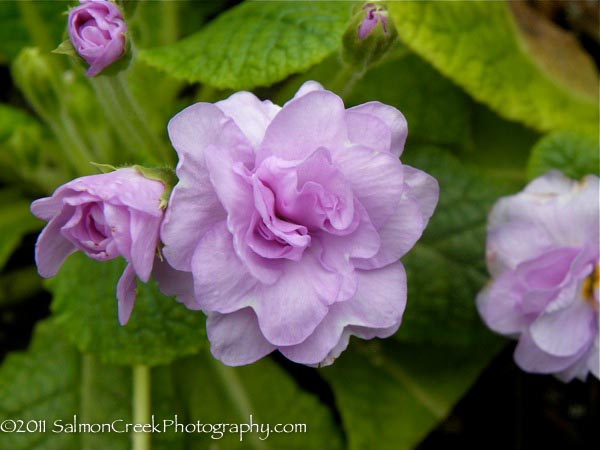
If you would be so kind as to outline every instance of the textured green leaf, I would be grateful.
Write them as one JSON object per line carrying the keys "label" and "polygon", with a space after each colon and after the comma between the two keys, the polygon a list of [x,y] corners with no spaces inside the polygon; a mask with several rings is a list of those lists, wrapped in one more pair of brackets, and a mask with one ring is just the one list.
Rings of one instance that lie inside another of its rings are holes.
{"label": "textured green leaf", "polygon": [[[424,2],[407,1],[390,3],[389,7],[400,37],[407,45],[473,96],[507,118],[520,121],[539,130],[571,129],[596,131],[598,120],[598,103],[597,74],[588,57],[583,56],[575,61],[564,61],[576,51],[555,54],[538,49],[544,40],[537,39],[533,46],[518,29],[507,2]],[[541,55],[546,62],[556,58],[565,66],[571,66],[576,63],[574,72],[585,72],[584,88],[580,83],[570,83],[577,76],[555,76],[556,61],[551,67],[537,60]],[[556,45],[549,50],[557,50],[563,48]],[[532,26],[528,24],[527,32],[532,32]]]}
{"label": "textured green leaf", "polygon": [[505,188],[482,177],[473,169],[466,168],[454,157],[448,153],[432,147],[414,147],[403,154],[402,161],[435,176],[440,185],[440,199],[437,209],[422,237],[412,250],[402,260],[407,270],[409,297],[401,328],[395,336],[404,341],[450,345],[468,345],[478,340],[485,328],[482,324],[475,307],[475,297],[488,278],[484,259],[487,215],[492,205],[498,197],[507,193]]}
{"label": "textured green leaf", "polygon": [[[76,416],[76,424],[114,424],[115,430],[123,431],[124,424],[132,423],[132,372],[130,368],[99,363],[95,357],[82,355],[62,334],[60,329],[52,320],[37,324],[31,344],[27,352],[9,354],[0,370],[0,423],[7,419],[42,420],[46,422],[45,433],[0,433],[0,448],[16,450],[44,449],[49,450],[126,450],[131,448],[131,434],[122,432],[80,433],[52,432],[63,430],[68,431]],[[162,419],[172,419],[177,410],[177,398],[170,367],[158,367],[151,371],[152,412],[155,416],[155,423],[162,423]],[[167,429],[167,433],[156,433],[152,435],[152,448],[158,450],[183,450],[183,433],[176,434]]]}
{"label": "textured green leaf", "polygon": [[505,120],[482,104],[473,103],[471,113],[471,139],[465,147],[460,149],[457,153],[462,162],[476,169],[479,174],[493,180],[512,183],[515,190],[519,189],[526,181],[525,167],[532,147],[541,135],[517,122]]}
{"label": "textured green leaf", "polygon": [[[210,448],[214,445],[227,450],[240,449],[332,450],[342,449],[341,435],[335,425],[331,412],[321,403],[315,395],[304,391],[279,367],[271,359],[267,358],[248,366],[234,368],[225,366],[206,353],[177,363],[176,369],[177,373],[176,384],[184,394],[185,406],[188,412],[187,421],[193,423],[199,420],[204,423],[249,423],[251,414],[253,424],[270,424],[271,431],[267,439],[264,432],[246,434],[241,442],[239,434],[225,434],[222,440],[216,441],[206,434],[197,434],[187,448],[191,450]],[[273,428],[278,424],[306,424],[306,433],[274,433]]]}
{"label": "textured green leaf", "polygon": [[367,73],[365,77],[354,87],[348,100],[348,104],[358,104],[376,100],[397,107],[405,116],[408,121],[410,142],[423,142],[449,145],[462,145],[469,136],[470,101],[463,91],[442,76],[429,65],[414,54],[409,54],[405,56],[378,66]]}
{"label": "textured green leaf", "polygon": [[[302,391],[286,373],[268,358],[253,365],[241,368],[225,367],[211,357],[206,349],[199,355],[180,360],[169,366],[154,367],[151,371],[151,414],[155,416],[155,424],[161,426],[164,420],[176,420],[180,427],[187,424],[235,424],[248,423],[251,413],[253,423],[272,427],[267,439],[265,431],[245,434],[241,442],[239,433],[224,433],[201,431],[185,433],[180,430],[176,433],[173,426],[152,435],[152,448],[158,450],[186,450],[216,448],[226,450],[243,448],[301,450],[342,449],[340,433],[331,413],[315,395]],[[130,435],[126,433],[51,433],[59,428],[55,422],[66,427],[77,415],[77,423],[100,424],[121,420],[114,426],[121,431],[123,424],[132,423],[132,370],[126,367],[103,364],[90,355],[83,355],[63,336],[61,328],[52,320],[37,325],[30,347],[26,352],[9,354],[0,370],[0,423],[7,419],[46,420],[46,433],[0,433],[0,448],[19,450],[47,449],[66,450],[131,449]],[[272,428],[278,423],[307,424],[306,433],[276,434]]]}
{"label": "textured green leaf", "polygon": [[534,147],[528,165],[528,177],[532,179],[554,169],[562,171],[565,175],[574,179],[579,179],[588,174],[599,174],[600,166],[600,149],[598,137],[569,131],[559,131],[544,136]]}
{"label": "textured green leaf", "polygon": [[468,351],[406,344],[392,340],[382,341],[352,341],[350,350],[346,351],[333,365],[320,371],[331,384],[347,436],[349,450],[359,450],[375,448],[379,450],[410,450],[419,443],[434,426],[448,414],[451,408],[474,381],[479,373],[498,349],[497,342],[472,348]]}
{"label": "textured green leaf", "polygon": [[350,4],[345,2],[244,2],[221,15],[197,33],[173,45],[142,51],[139,56],[146,62],[174,76],[192,82],[202,82],[218,88],[247,89],[258,86],[266,86],[283,79],[291,74],[303,71],[322,60],[339,46],[346,23],[350,16]]}
{"label": "textured green leaf", "polygon": [[73,416],[77,414],[79,422],[100,423],[122,418],[130,422],[129,400],[131,379],[128,369],[124,368],[103,366],[90,357],[81,357],[79,353],[60,333],[52,322],[43,322],[37,325],[30,348],[24,353],[15,353],[8,356],[0,370],[0,423],[6,419],[39,420],[46,420],[46,433],[0,433],[0,448],[17,450],[34,449],[58,450],[95,449],[128,449],[129,445],[127,434],[82,434],[52,433],[55,421],[60,424],[73,423]]}
{"label": "textured green leaf", "polygon": [[9,257],[19,244],[24,235],[41,228],[42,222],[35,218],[31,213],[29,209],[30,201],[21,197],[16,191],[5,189],[0,191],[0,270],[5,265]]}
{"label": "textured green leaf", "polygon": [[137,299],[130,321],[124,326],[119,325],[117,317],[116,285],[125,267],[125,261],[121,258],[105,262],[97,262],[78,252],[68,258],[56,277],[47,284],[55,295],[52,308],[56,315],[57,322],[64,328],[65,333],[80,350],[97,356],[102,362],[118,364],[136,364],[153,365],[167,363],[179,357],[197,352],[205,344],[204,316],[199,311],[190,311],[174,300],[164,296],[155,288],[153,281],[146,285],[138,281]]}

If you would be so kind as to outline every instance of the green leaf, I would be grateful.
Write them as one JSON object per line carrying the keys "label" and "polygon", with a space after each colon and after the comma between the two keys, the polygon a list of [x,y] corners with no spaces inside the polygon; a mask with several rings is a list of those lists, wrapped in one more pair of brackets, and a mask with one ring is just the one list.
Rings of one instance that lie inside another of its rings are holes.
{"label": "green leaf", "polygon": [[55,421],[61,426],[73,422],[73,416],[77,414],[79,422],[94,422],[101,423],[121,418],[131,422],[128,399],[131,381],[129,371],[125,368],[103,366],[90,357],[81,357],[79,353],[60,333],[53,322],[41,322],[36,327],[28,352],[9,354],[0,370],[0,423],[7,419],[36,420],[46,420],[46,433],[0,433],[0,448],[19,450],[43,448],[47,450],[94,449],[128,449],[129,443],[126,434],[107,433],[103,434],[53,433]]}
{"label": "green leaf", "polygon": [[62,35],[66,29],[66,16],[62,13],[68,10],[69,1],[57,0],[53,1],[39,1],[35,2],[29,1],[24,2],[18,1],[0,1],[0,63],[6,63],[15,58],[21,48],[34,44],[41,46],[45,50],[50,51],[60,43]]}
{"label": "green leaf", "polygon": [[90,259],[78,252],[68,258],[56,277],[47,283],[54,294],[52,309],[56,315],[56,320],[63,328],[69,339],[82,351],[93,354],[105,363],[154,365],[167,363],[179,357],[196,353],[205,344],[204,315],[198,311],[191,311],[172,299],[163,296],[152,282],[145,284],[138,282],[137,298],[130,321],[124,326],[120,326],[117,319],[117,309],[116,290],[117,282],[125,267],[125,262],[122,258],[101,262]]}
{"label": "green leaf", "polygon": [[331,366],[319,371],[331,383],[347,437],[349,450],[359,450],[373,448],[380,450],[408,450],[414,448],[438,422],[445,418],[451,408],[475,380],[479,373],[498,349],[497,343],[472,348],[468,351],[417,345],[401,344],[393,340],[381,341],[352,341],[349,349]]}
{"label": "green leaf", "polygon": [[346,23],[350,16],[350,5],[343,2],[244,2],[221,15],[197,33],[173,45],[140,52],[140,56],[145,62],[174,76],[192,82],[202,82],[217,88],[248,89],[258,86],[268,86],[294,73],[301,72],[318,63],[339,46]]}
{"label": "green leaf", "polygon": [[2,269],[13,252],[26,234],[40,229],[43,223],[32,215],[30,211],[30,201],[20,196],[18,192],[3,188],[0,192],[0,203],[2,207],[0,210],[0,269]]}
{"label": "green leaf", "polygon": [[570,131],[559,131],[547,135],[538,141],[534,147],[528,165],[528,178],[532,179],[554,169],[562,171],[567,176],[574,179],[579,179],[588,174],[599,174],[600,168],[599,142],[597,137]]}
{"label": "green leaf", "polygon": [[409,297],[402,325],[396,337],[404,341],[445,345],[469,345],[481,338],[482,333],[487,333],[475,308],[475,296],[489,278],[485,265],[485,246],[487,213],[497,198],[508,193],[505,187],[480,176],[475,169],[467,168],[449,153],[432,147],[413,147],[402,155],[403,162],[429,173],[438,180],[440,187],[440,198],[437,208],[422,237],[411,251],[402,260],[406,268]]}
{"label": "green leaf", "polygon": [[[520,33],[508,5],[523,2],[421,2],[407,1],[389,3],[389,10],[395,21],[400,38],[411,48],[444,74],[460,85],[470,94],[508,119],[517,120],[542,131],[570,128],[595,132],[598,125],[598,105],[597,74],[589,57],[573,46],[564,47],[555,44],[555,39],[547,39],[552,45],[546,46],[543,39],[536,39],[533,45],[524,33],[534,34],[539,28],[528,22],[522,25],[525,30]],[[557,75],[555,68],[559,65],[572,68],[568,75]],[[545,32],[546,28],[541,29],[542,36],[552,38],[554,34]],[[579,77],[576,72],[585,73]],[[559,41],[564,42],[561,35]]]}
{"label": "green leaf", "polygon": [[358,104],[376,100],[396,107],[405,115],[409,128],[409,143],[422,142],[448,145],[462,145],[469,136],[470,100],[462,91],[414,54],[407,55],[383,64],[369,71],[363,79],[354,87],[348,100],[348,104]]}
{"label": "green leaf", "polygon": [[[164,432],[151,434],[152,448],[156,450],[231,449],[255,449],[318,450],[322,449],[341,450],[342,444],[340,433],[331,413],[315,395],[305,392],[276,364],[268,358],[250,366],[234,368],[224,366],[212,358],[206,350],[199,355],[180,360],[169,366],[154,367],[151,371],[151,414],[155,416],[155,424],[161,426],[164,420],[177,420],[178,425],[214,424],[216,431],[174,432],[173,425]],[[0,433],[0,448],[19,450],[45,449],[68,450],[131,449],[130,433],[52,433],[73,423],[75,415],[79,424],[102,424],[120,421],[114,425],[121,430],[124,424],[132,422],[132,372],[130,368],[103,364],[91,355],[83,355],[62,335],[61,328],[52,320],[37,324],[28,352],[10,354],[0,369],[0,423],[7,419],[46,420],[46,433]],[[253,423],[263,427],[263,431],[244,434],[242,441],[238,432],[231,433],[220,424],[243,424],[249,422],[251,413]],[[306,424],[306,433],[274,433],[273,426],[280,424]],[[267,440],[264,428],[267,423],[271,428]],[[220,437],[219,430],[226,432]]]}
{"label": "green leaf", "polygon": [[[132,377],[130,368],[99,363],[94,357],[81,354],[63,335],[54,321],[44,321],[37,324],[28,352],[10,354],[0,369],[0,424],[5,420],[45,420],[45,432],[23,433],[0,433],[0,448],[18,450],[42,449],[55,450],[126,450],[131,448],[131,433],[123,433],[125,424],[132,423]],[[152,390],[152,413],[156,415],[156,423],[161,423],[163,419],[171,419],[177,409],[177,400],[169,367],[160,367],[151,370]],[[154,450],[170,450],[183,449],[183,433],[168,432],[152,434]],[[75,419],[77,424],[113,424],[117,432],[83,433],[72,429]]]}
{"label": "green leaf", "polygon": [[[249,423],[251,414],[253,424],[270,424],[271,432],[268,436],[263,432],[245,434],[241,442],[239,434],[225,434],[218,447],[229,450],[238,449],[335,450],[342,448],[342,440],[331,413],[319,400],[315,395],[304,391],[276,364],[271,359],[266,358],[251,365],[234,368],[225,366],[205,352],[195,357],[189,358],[176,364],[176,384],[184,395],[184,407],[188,410],[187,422],[194,423],[199,420],[205,423]],[[206,434],[197,434],[187,448],[200,450],[211,447],[212,437]],[[306,432],[288,433],[274,433],[273,428],[277,424],[306,424]]]}
{"label": "green leaf", "polygon": [[540,134],[526,127],[519,123],[503,119],[484,105],[473,102],[471,113],[471,139],[464,148],[460,149],[457,153],[462,162],[474,168],[480,175],[493,180],[511,183],[514,190],[518,190],[526,182],[525,168],[531,148],[539,138]]}

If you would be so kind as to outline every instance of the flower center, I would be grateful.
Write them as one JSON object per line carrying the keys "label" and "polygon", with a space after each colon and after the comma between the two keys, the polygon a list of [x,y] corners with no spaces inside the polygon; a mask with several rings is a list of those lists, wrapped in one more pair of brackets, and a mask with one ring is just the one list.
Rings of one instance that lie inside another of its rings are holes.
{"label": "flower center", "polygon": [[600,288],[600,265],[596,265],[590,275],[584,279],[582,290],[582,295],[585,300],[591,302],[592,306],[597,310],[599,306],[599,302],[597,297],[597,293]]}

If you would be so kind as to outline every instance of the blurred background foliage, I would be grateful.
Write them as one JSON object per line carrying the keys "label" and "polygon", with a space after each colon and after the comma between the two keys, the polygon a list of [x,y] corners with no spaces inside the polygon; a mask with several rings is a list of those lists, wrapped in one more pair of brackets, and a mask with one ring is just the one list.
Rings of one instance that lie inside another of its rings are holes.
{"label": "blurred background foliage", "polygon": [[[66,38],[66,12],[75,2],[51,1],[5,1],[0,3],[0,295],[0,421],[9,418],[67,419],[76,414],[84,421],[99,423],[130,416],[131,376],[128,364],[152,364],[152,412],[168,419],[176,412],[182,422],[245,422],[252,413],[255,422],[307,423],[308,434],[273,435],[265,442],[252,437],[242,443],[233,435],[214,442],[207,435],[153,434],[153,448],[391,449],[456,447],[469,448],[526,448],[542,443],[547,448],[593,448],[593,423],[598,420],[598,380],[565,386],[549,377],[520,374],[512,363],[510,346],[483,327],[474,305],[475,295],[487,281],[484,256],[486,215],[498,197],[519,191],[528,180],[555,168],[575,178],[598,171],[598,70],[600,35],[597,1],[441,2],[388,2],[388,21],[395,24],[397,38],[383,44],[370,37],[362,45],[353,38],[362,13],[360,2],[120,1],[129,30],[132,55],[130,66],[118,75],[86,79],[81,63],[50,52]],[[342,95],[347,105],[376,100],[398,107],[408,119],[409,136],[402,160],[434,175],[441,184],[440,204],[422,239],[403,260],[408,272],[409,299],[403,325],[394,337],[384,341],[354,341],[333,366],[318,370],[295,365],[276,354],[248,367],[230,369],[209,357],[201,315],[161,296],[153,285],[141,287],[133,317],[126,327],[118,326],[114,288],[123,263],[115,260],[101,264],[74,254],[56,278],[44,284],[33,267],[33,243],[43,224],[29,214],[29,203],[70,179],[97,171],[88,163],[174,165],[176,157],[167,140],[166,125],[170,117],[194,101],[217,101],[240,89],[252,90],[260,97],[283,103],[309,78]],[[59,449],[130,448],[129,435],[60,435],[34,434],[0,434],[0,449]]]}

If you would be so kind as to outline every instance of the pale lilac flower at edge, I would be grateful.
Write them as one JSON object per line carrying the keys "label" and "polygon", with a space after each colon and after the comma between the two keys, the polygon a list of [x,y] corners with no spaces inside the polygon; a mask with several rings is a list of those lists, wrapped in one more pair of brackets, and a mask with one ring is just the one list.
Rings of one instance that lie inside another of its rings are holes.
{"label": "pale lilac flower at edge", "polygon": [[87,176],[75,179],[58,188],[52,196],[34,201],[31,206],[32,213],[37,217],[48,222],[37,240],[35,254],[36,263],[41,277],[53,277],[66,258],[78,249],[97,261],[105,261],[121,256],[129,262],[117,285],[119,320],[122,325],[128,321],[136,296],[136,275],[145,283],[150,278],[159,238],[159,230],[164,211],[160,208],[160,198],[165,188],[162,182],[145,178],[134,169],[126,168],[103,174]]}
{"label": "pale lilac flower at edge", "polygon": [[90,66],[85,74],[89,77],[94,77],[121,57],[125,50],[125,35],[127,28],[118,8],[114,3],[106,0],[87,0],[69,11],[68,22],[68,32],[69,38],[75,50]]}
{"label": "pale lilac flower at edge", "polygon": [[479,312],[488,326],[495,331],[519,339],[515,354],[515,362],[525,371],[539,373],[553,373],[566,382],[576,377],[584,380],[589,372],[599,379],[599,292],[599,178],[591,175],[578,182],[568,179],[558,172],[551,172],[533,181],[520,194],[500,199],[490,214],[487,247],[488,266],[493,278],[489,286],[480,293],[477,300]]}
{"label": "pale lilac flower at edge", "polygon": [[347,109],[340,98],[314,82],[305,83],[293,99],[281,107],[242,91],[217,104],[199,103],[186,108],[169,122],[168,133],[180,159],[177,168],[179,182],[173,190],[161,230],[165,258],[176,270],[192,272],[197,306],[208,314],[207,331],[213,355],[228,365],[249,364],[276,350],[293,361],[307,365],[330,364],[347,346],[350,335],[362,338],[387,337],[399,328],[406,302],[406,275],[400,259],[414,244],[421,235],[438,201],[438,184],[432,177],[399,161],[408,132],[404,115],[394,108],[375,101]]}

